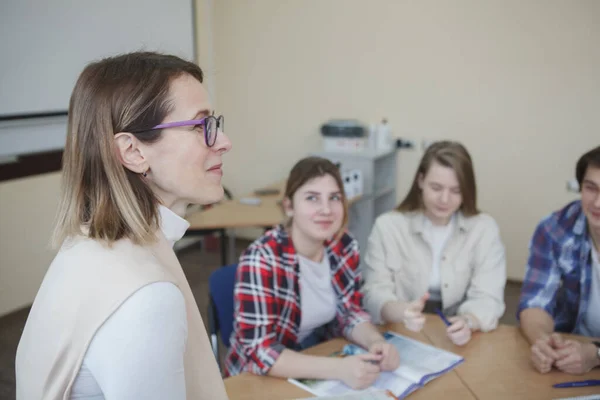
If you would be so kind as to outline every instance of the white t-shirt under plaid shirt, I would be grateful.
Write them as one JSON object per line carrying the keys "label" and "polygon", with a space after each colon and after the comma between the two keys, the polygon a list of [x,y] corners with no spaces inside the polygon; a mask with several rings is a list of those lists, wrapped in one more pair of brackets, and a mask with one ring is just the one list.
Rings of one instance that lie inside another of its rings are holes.
{"label": "white t-shirt under plaid shirt", "polygon": [[319,263],[297,254],[300,272],[299,282],[300,290],[301,313],[300,326],[298,336],[299,344],[317,328],[330,322],[335,318],[336,310],[336,298],[332,283],[330,263],[327,254],[323,253],[323,258]]}
{"label": "white t-shirt under plaid shirt", "polygon": [[589,301],[588,307],[584,316],[582,327],[582,332],[585,336],[594,337],[600,337],[600,265],[599,254],[590,238],[591,256],[592,260],[591,265],[591,279]]}

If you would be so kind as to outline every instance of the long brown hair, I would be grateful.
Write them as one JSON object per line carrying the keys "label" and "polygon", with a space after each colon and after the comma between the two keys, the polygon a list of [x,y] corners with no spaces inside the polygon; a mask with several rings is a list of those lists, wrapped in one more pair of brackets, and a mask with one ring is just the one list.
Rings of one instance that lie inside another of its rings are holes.
{"label": "long brown hair", "polygon": [[343,221],[338,235],[346,229],[348,221],[348,203],[346,195],[344,191],[343,181],[338,167],[329,160],[321,157],[307,157],[297,162],[292,169],[287,180],[284,195],[291,203],[295,193],[307,182],[315,178],[329,175],[333,177],[339,188],[344,211]]}
{"label": "long brown hair", "polygon": [[477,195],[475,175],[471,157],[465,147],[461,143],[450,141],[440,141],[432,144],[428,147],[420,162],[419,166],[416,172],[410,189],[407,195],[397,208],[398,211],[407,212],[419,210],[423,209],[422,193],[418,183],[420,176],[424,177],[433,163],[436,162],[445,167],[451,168],[455,171],[459,184],[462,196],[462,202],[460,209],[465,216],[471,216],[476,215],[480,212],[477,207]]}
{"label": "long brown hair", "polygon": [[173,110],[169,92],[171,81],[186,73],[203,82],[203,72],[198,66],[175,56],[149,52],[135,52],[103,59],[89,64],[79,76],[70,99],[67,138],[63,155],[62,190],[53,239],[53,244],[58,247],[66,238],[81,234],[84,226],[88,237],[111,243],[122,238],[128,238],[139,245],[153,241],[158,222],[158,200],[142,177],[124,167],[119,160],[114,142],[114,134],[121,132],[131,132],[142,142],[153,143],[160,139],[162,130],[147,130],[161,122]]}

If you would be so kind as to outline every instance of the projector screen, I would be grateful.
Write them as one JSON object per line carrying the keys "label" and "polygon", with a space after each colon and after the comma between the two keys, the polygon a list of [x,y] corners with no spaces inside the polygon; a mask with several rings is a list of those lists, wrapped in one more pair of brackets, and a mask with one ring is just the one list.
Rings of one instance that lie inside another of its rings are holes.
{"label": "projector screen", "polygon": [[0,63],[0,121],[4,120],[66,111],[73,86],[79,74],[87,63],[109,55],[138,50],[151,50],[171,53],[194,61],[194,15],[193,0],[0,0],[0,52],[2,59]]}

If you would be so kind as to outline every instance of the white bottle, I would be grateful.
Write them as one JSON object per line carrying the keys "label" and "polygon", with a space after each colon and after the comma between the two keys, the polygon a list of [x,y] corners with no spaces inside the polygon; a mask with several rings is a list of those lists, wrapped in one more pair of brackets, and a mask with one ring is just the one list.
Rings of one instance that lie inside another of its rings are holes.
{"label": "white bottle", "polygon": [[391,147],[391,132],[390,127],[386,118],[384,118],[377,128],[377,132],[376,136],[377,140],[377,146],[376,146],[378,150],[389,150]]}

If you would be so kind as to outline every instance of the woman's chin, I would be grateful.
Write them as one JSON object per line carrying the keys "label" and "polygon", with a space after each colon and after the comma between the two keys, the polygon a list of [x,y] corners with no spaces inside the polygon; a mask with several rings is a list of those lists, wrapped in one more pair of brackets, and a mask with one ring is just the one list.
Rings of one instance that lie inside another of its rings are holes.
{"label": "woman's chin", "polygon": [[196,196],[194,196],[192,203],[202,205],[208,205],[217,203],[224,199],[224,188],[220,185],[212,185],[204,188],[202,192]]}

